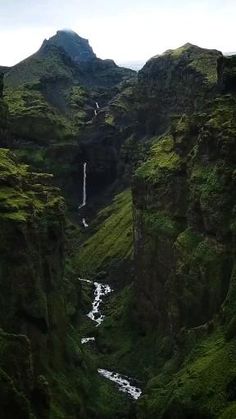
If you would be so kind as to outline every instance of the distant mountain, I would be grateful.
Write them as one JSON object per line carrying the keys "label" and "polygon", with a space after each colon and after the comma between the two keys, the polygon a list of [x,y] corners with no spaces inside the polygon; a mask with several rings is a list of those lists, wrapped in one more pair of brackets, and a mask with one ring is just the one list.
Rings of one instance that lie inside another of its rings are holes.
{"label": "distant mountain", "polygon": [[4,74],[11,69],[9,68],[11,67],[4,66],[0,66],[0,74]]}
{"label": "distant mountain", "polygon": [[72,31],[68,30],[59,30],[54,36],[43,42],[42,49],[46,46],[51,45],[61,48],[68,54],[71,59],[77,63],[86,62],[97,58],[93,50],[89,44],[88,40],[81,37],[76,33]]}
{"label": "distant mountain", "polygon": [[[95,115],[95,102],[99,102],[104,107],[114,95],[120,83],[134,76],[135,72],[130,69],[118,67],[113,60],[103,60],[97,57],[90,46],[88,41],[72,31],[58,31],[54,36],[43,42],[41,47],[36,53],[9,69],[3,68],[4,76],[4,93],[9,109],[12,130],[14,137],[43,144],[50,142],[65,141],[75,136],[81,124],[90,121]],[[102,98],[99,97],[102,91]]]}
{"label": "distant mountain", "polygon": [[73,31],[58,31],[54,36],[44,41],[40,49],[34,54],[13,67],[8,71],[5,77],[5,83],[6,87],[20,86],[20,84],[41,82],[44,84],[46,80],[51,80],[55,78],[69,82],[76,82],[86,86],[90,85],[106,87],[115,85],[119,83],[124,79],[132,75],[131,69],[125,69],[118,66],[111,60],[102,60],[96,57],[96,56],[86,39],[82,38]]}
{"label": "distant mountain", "polygon": [[120,64],[125,67],[129,68],[133,70],[138,71],[144,66],[145,62],[145,60],[136,60],[132,61],[122,62]]}
{"label": "distant mountain", "polygon": [[229,56],[236,55],[236,51],[232,52],[225,52],[224,54],[225,56]]}

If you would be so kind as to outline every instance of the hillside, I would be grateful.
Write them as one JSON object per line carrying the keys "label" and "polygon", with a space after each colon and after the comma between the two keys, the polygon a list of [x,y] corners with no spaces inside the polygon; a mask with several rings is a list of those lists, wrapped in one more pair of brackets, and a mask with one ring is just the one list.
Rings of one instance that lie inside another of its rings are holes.
{"label": "hillside", "polygon": [[179,48],[151,58],[138,73],[118,67],[113,61],[98,59],[87,40],[70,31],[58,31],[56,35],[44,41],[39,51],[14,67],[2,71],[0,103],[1,122],[0,131],[0,173],[1,265],[0,270],[1,310],[0,416],[10,419],[17,417],[27,419],[234,419],[236,414],[236,365],[235,258],[236,194],[235,190],[236,136],[236,56],[225,57],[220,51],[204,49],[188,43]]}
{"label": "hillside", "polygon": [[[53,173],[63,190],[75,206],[75,200],[79,200],[78,193],[79,187],[74,188],[73,184],[76,178],[80,177],[81,169],[80,162],[83,151],[80,145],[84,136],[83,131],[92,126],[96,127],[108,104],[121,89],[120,85],[135,76],[135,71],[119,67],[111,60],[102,60],[96,57],[87,41],[72,32],[58,31],[56,35],[49,39],[44,41],[39,51],[5,72],[4,77],[4,97],[9,110],[9,135],[7,139],[1,139],[1,145],[6,147],[10,146],[25,161],[31,164],[38,170],[45,170]],[[65,171],[69,175],[68,170],[72,170],[66,184],[64,175]],[[113,148],[120,147],[114,141]]]}

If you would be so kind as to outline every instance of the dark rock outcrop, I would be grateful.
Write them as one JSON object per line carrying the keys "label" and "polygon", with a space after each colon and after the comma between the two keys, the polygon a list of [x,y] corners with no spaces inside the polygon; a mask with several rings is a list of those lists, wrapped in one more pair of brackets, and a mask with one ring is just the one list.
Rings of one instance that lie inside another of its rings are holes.
{"label": "dark rock outcrop", "polygon": [[192,417],[219,418],[233,417],[235,409],[226,402],[231,395],[232,371],[234,363],[229,354],[235,342],[235,174],[236,155],[235,150],[236,129],[235,120],[236,105],[235,90],[235,58],[225,58],[219,52],[202,50],[189,44],[178,50],[168,52],[149,61],[140,74],[137,89],[140,99],[140,110],[147,112],[140,123],[144,123],[146,135],[152,136],[152,145],[148,160],[137,169],[133,181],[134,225],[134,256],[136,268],[135,293],[136,303],[135,313],[145,336],[155,336],[159,343],[156,360],[152,367],[157,369],[139,406],[138,418],[188,418]]}
{"label": "dark rock outcrop", "polygon": [[163,55],[154,57],[150,59],[139,73],[138,78],[138,98],[141,104],[140,117],[150,135],[155,135],[167,128],[170,122],[170,116],[185,113],[192,113],[197,110],[207,107],[207,102],[215,93],[221,89],[222,81],[223,56],[221,52],[214,50],[206,50],[190,44],[186,44],[178,49],[166,51]]}
{"label": "dark rock outcrop", "polygon": [[[38,377],[46,372],[48,368],[58,368],[65,355],[65,336],[67,321],[62,286],[64,263],[63,249],[64,245],[64,203],[57,190],[47,185],[47,175],[33,174],[27,166],[19,165],[8,150],[2,149],[0,153],[0,218],[1,230],[0,251],[1,255],[0,272],[1,307],[0,314],[0,325],[7,333],[2,333],[1,337],[2,343],[1,369],[10,377],[17,389],[23,392],[25,398],[30,401],[32,393],[37,386]],[[41,408],[45,409],[42,402]]]}
{"label": "dark rock outcrop", "polygon": [[45,40],[41,48],[43,48],[47,45],[53,45],[57,47],[61,48],[69,55],[72,60],[78,64],[89,61],[97,57],[96,56],[93,51],[89,44],[88,40],[81,37],[76,33],[70,30],[61,30],[57,31],[56,35],[52,36],[49,40]]}

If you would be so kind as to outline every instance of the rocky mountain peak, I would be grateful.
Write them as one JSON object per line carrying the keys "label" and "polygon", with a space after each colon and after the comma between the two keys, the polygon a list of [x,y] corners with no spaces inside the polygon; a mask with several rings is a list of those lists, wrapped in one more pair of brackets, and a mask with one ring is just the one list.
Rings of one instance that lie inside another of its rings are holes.
{"label": "rocky mountain peak", "polygon": [[41,49],[43,49],[47,46],[55,46],[63,49],[70,57],[74,62],[78,63],[91,61],[92,59],[97,58],[87,39],[81,37],[75,32],[71,30],[65,29],[64,30],[60,30],[53,36],[47,40],[43,42]]}

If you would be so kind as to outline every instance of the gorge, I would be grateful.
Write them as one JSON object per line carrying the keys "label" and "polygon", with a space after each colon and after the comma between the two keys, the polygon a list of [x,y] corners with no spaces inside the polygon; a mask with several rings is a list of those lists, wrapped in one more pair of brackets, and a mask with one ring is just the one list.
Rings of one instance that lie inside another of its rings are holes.
{"label": "gorge", "polygon": [[8,419],[236,419],[236,296],[235,275],[236,201],[236,56],[223,56],[220,51],[203,49],[190,43],[150,59],[139,72],[119,67],[111,60],[100,60],[87,41],[72,31],[59,31],[51,38],[44,41],[39,51],[13,67],[0,67],[0,254],[0,418]]}

